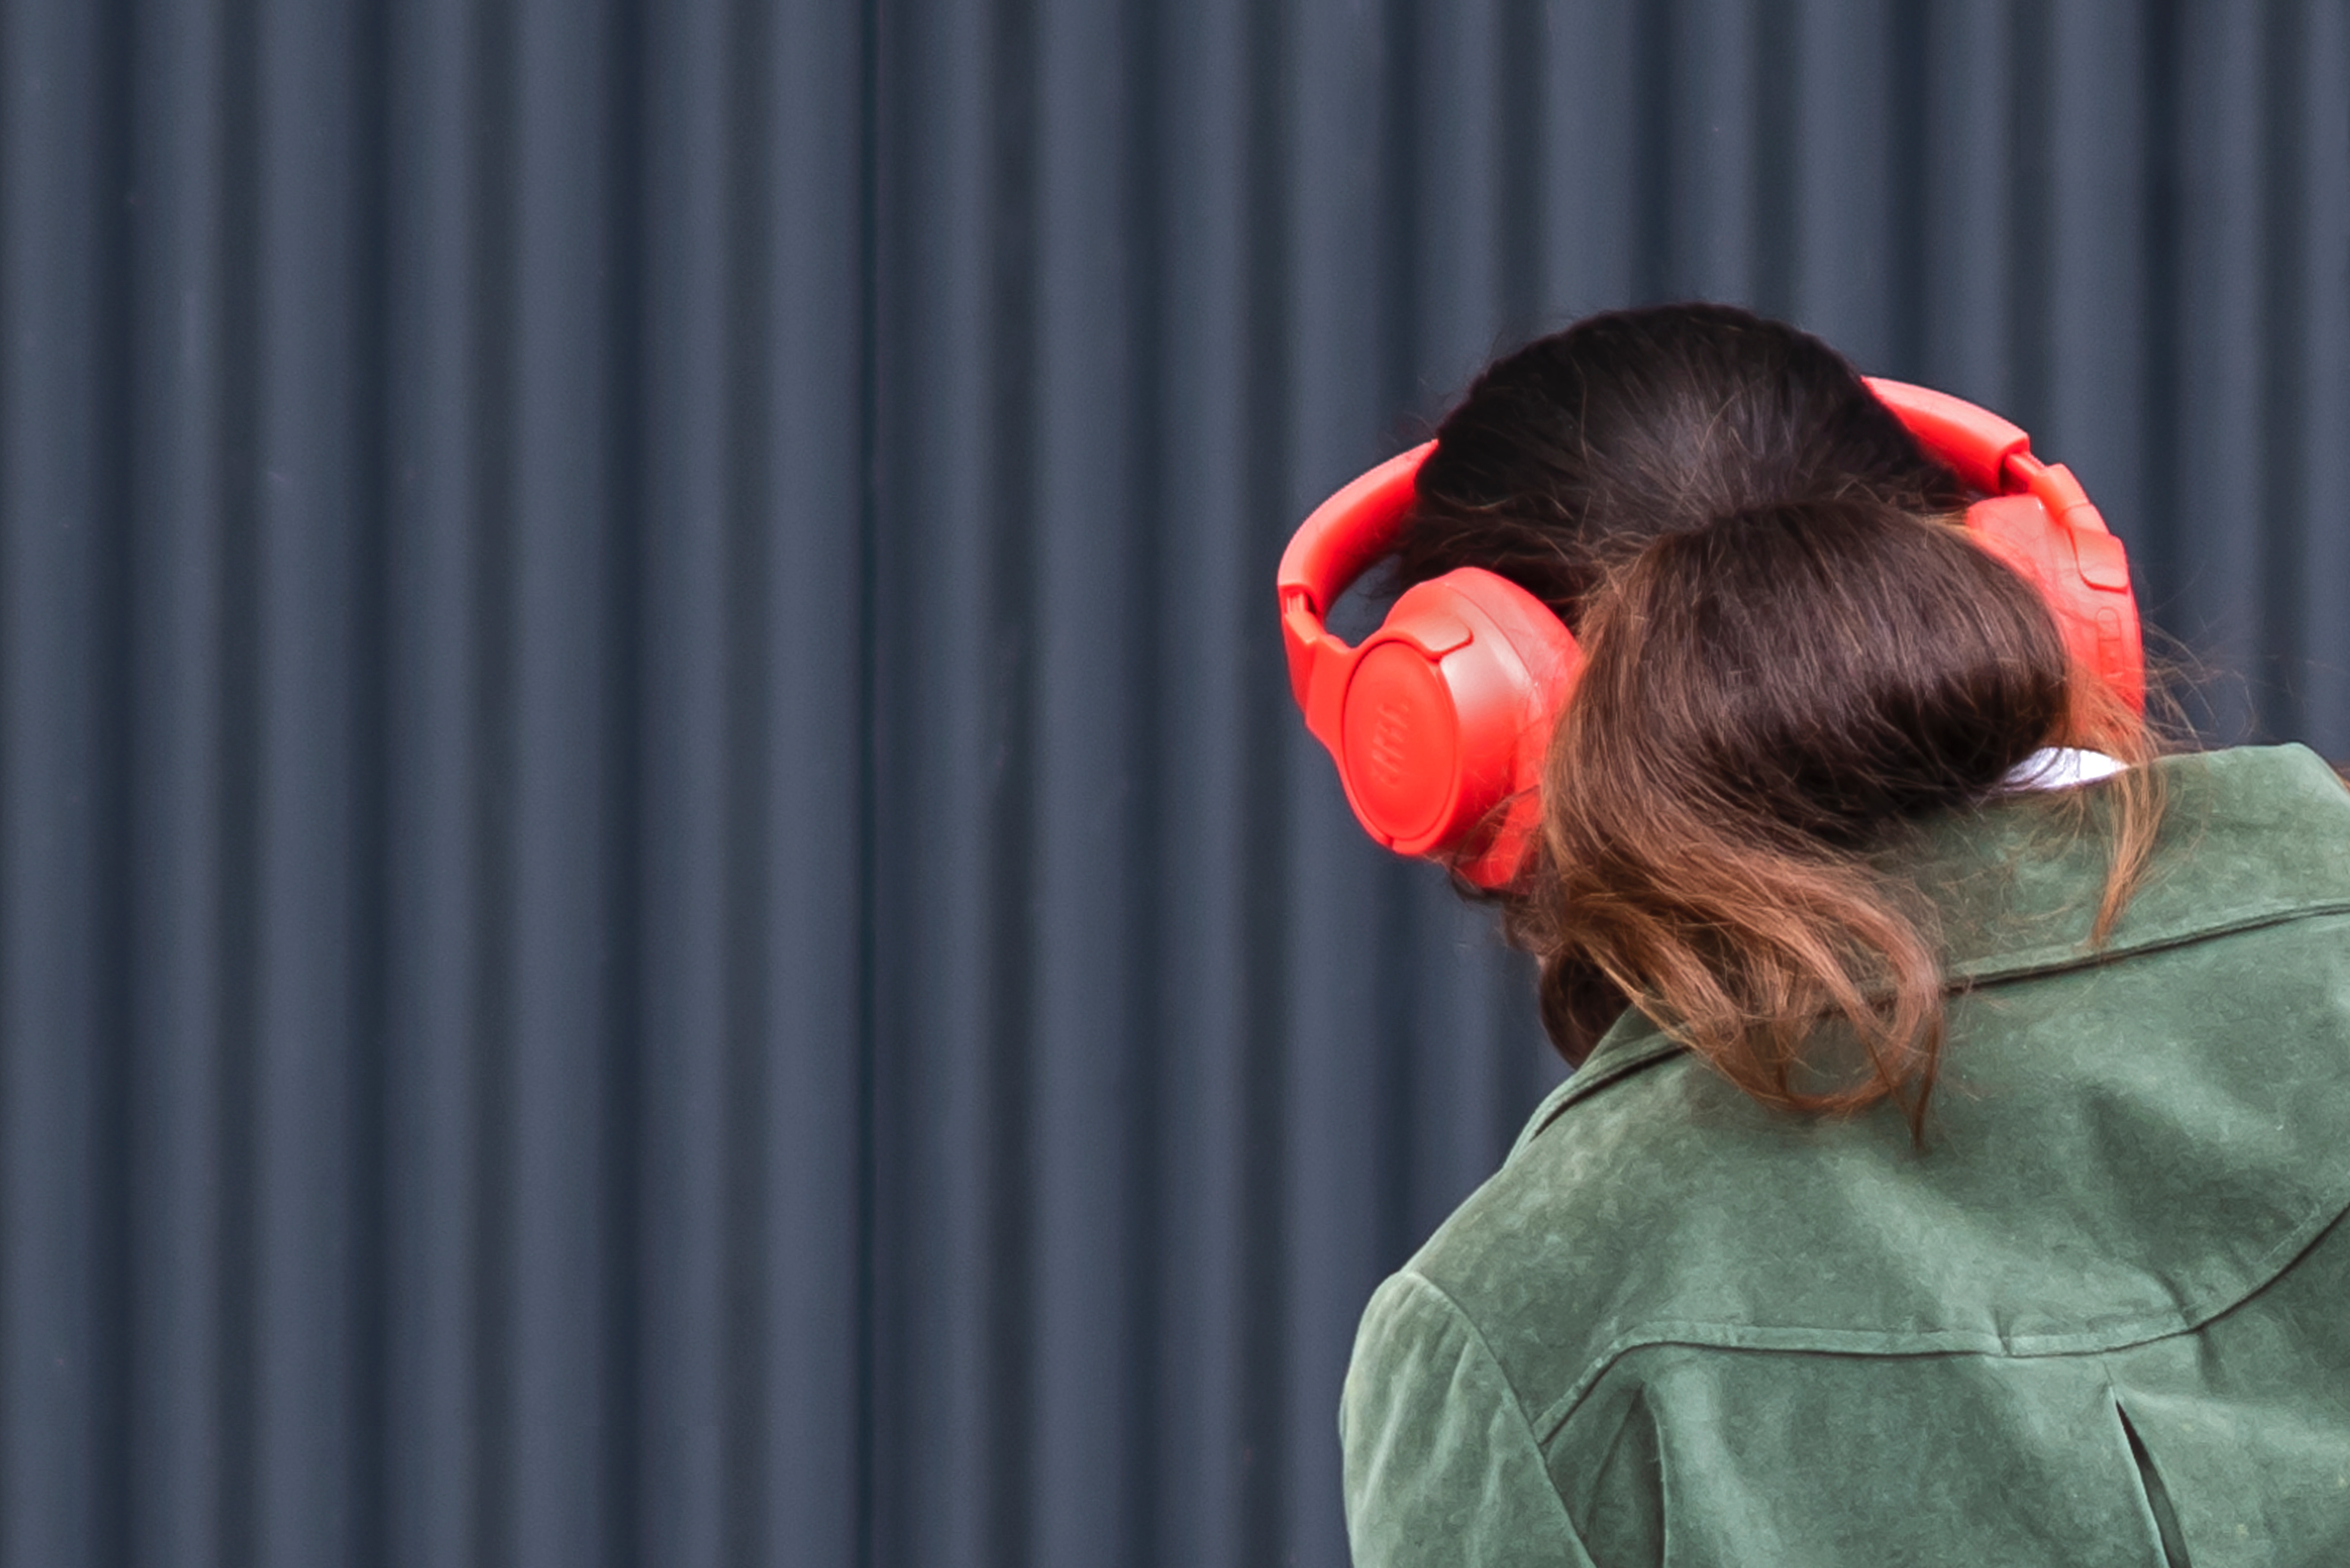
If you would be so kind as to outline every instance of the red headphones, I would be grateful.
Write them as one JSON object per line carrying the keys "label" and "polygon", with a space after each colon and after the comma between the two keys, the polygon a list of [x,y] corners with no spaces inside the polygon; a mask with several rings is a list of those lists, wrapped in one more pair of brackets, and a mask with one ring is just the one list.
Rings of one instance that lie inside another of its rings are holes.
{"label": "red headphones", "polygon": [[[1332,753],[1352,810],[1374,838],[1401,854],[1452,857],[1460,872],[1482,888],[1506,887],[1525,866],[1539,822],[1539,783],[1544,753],[1583,662],[1575,639],[1547,607],[1516,584],[1484,569],[1464,566],[1407,589],[1375,632],[1352,648],[1326,629],[1323,618],[1347,587],[1387,553],[1414,497],[1417,471],[1437,443],[1430,441],[1375,467],[1332,495],[1304,522],[1283,556],[1277,580],[1290,681],[1310,732]],[[1964,524],[1993,553],[2038,587],[2052,608],[2074,659],[2134,711],[2143,711],[2144,671],[2139,624],[2124,550],[2067,468],[2034,458],[2024,430],[1948,393],[1872,378],[1866,383],[1929,452],[1986,497],[1969,507]]]}

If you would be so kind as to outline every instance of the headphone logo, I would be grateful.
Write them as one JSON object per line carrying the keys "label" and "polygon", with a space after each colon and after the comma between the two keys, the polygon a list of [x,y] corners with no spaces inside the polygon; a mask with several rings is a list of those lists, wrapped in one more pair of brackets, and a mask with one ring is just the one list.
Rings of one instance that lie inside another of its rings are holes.
{"label": "headphone logo", "polygon": [[1411,720],[1408,703],[1399,693],[1388,692],[1379,703],[1368,755],[1380,774],[1380,784],[1389,792],[1399,788],[1410,758],[1409,744]]}

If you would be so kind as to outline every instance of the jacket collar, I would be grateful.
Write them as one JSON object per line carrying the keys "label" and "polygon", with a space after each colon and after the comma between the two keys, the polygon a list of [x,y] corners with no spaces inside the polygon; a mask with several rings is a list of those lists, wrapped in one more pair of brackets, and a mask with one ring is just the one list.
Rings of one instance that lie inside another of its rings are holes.
{"label": "jacket collar", "polygon": [[[2303,746],[2289,745],[2186,754],[2159,760],[2168,795],[2162,827],[2147,875],[2105,944],[2092,948],[2089,935],[2105,881],[2106,793],[2093,787],[2057,794],[2004,794],[1920,825],[1910,842],[1885,856],[1886,865],[1932,899],[1943,925],[1946,971],[1955,988],[2100,963],[2131,953],[2317,913],[2350,911],[2350,793],[2330,767]],[[1643,1015],[1629,1011],[1602,1036],[1583,1065],[1546,1097],[1517,1140],[1522,1147],[1566,1106],[1680,1050]]]}

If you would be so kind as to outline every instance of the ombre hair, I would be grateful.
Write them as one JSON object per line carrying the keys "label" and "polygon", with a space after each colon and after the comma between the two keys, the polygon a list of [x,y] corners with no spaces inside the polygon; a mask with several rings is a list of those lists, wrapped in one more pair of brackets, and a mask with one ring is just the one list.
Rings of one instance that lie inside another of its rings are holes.
{"label": "ombre hair", "polygon": [[[1440,426],[1395,559],[1399,587],[1467,565],[1501,572],[1544,600],[1577,635],[1587,661],[1545,763],[1543,846],[1530,875],[1503,895],[1505,932],[1540,961],[1542,1017],[1556,1047],[1575,1063],[1625,1007],[1635,1007],[1753,1097],[1793,1111],[1848,1111],[1889,1099],[1920,1129],[1943,1047],[1945,981],[1931,900],[1899,882],[1878,852],[1918,819],[1981,803],[2024,758],[2047,744],[2090,744],[2132,765],[2152,759],[2158,745],[2141,719],[2072,665],[2054,618],[2033,586],[1970,539],[1959,521],[1970,496],[1956,475],[1925,452],[1841,356],[1810,335],[1730,306],[1684,305],[1596,316],[1489,366]],[[2145,867],[2162,810],[2158,774],[2135,765],[2105,784],[2110,869],[2092,937],[2102,941]],[[1846,1062],[1820,1055],[1830,1038],[1858,1047]]]}

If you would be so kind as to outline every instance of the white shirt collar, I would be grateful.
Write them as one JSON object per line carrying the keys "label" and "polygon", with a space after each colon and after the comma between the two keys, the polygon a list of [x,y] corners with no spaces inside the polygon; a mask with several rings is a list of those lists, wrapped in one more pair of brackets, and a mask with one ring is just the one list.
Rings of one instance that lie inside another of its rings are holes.
{"label": "white shirt collar", "polygon": [[2067,789],[2102,780],[2122,771],[2125,764],[2100,752],[2082,748],[2047,747],[2034,752],[2005,774],[1995,787],[2000,792],[2012,792]]}

